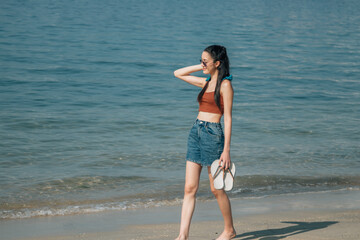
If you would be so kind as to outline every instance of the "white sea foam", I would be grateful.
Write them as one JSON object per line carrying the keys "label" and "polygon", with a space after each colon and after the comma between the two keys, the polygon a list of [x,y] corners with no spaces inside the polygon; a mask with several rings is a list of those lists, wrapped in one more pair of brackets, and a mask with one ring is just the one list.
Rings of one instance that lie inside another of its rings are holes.
{"label": "white sea foam", "polygon": [[5,219],[19,219],[35,217],[55,216],[59,216],[76,214],[80,214],[95,213],[114,210],[119,211],[134,209],[156,207],[167,206],[171,206],[180,204],[182,200],[181,199],[165,200],[162,201],[151,199],[143,202],[138,201],[129,203],[130,202],[114,203],[92,204],[77,206],[68,206],[64,208],[48,208],[46,207],[38,209],[7,210],[0,212],[0,218]]}
{"label": "white sea foam", "polygon": [[[76,214],[87,214],[103,212],[108,211],[121,211],[165,206],[180,206],[182,202],[182,198],[174,198],[176,199],[163,200],[149,199],[146,201],[141,202],[141,201],[128,202],[128,201],[119,203],[113,202],[115,203],[90,204],[78,206],[68,206],[64,208],[48,208],[46,207],[37,209],[7,210],[0,212],[0,218],[5,219],[22,219],[35,217],[56,216],[60,216]],[[246,196],[236,195],[243,192],[242,188],[231,192],[231,199],[260,199],[269,197],[284,196],[298,196],[310,194],[339,193],[350,191],[360,191],[360,187],[348,187],[344,188],[331,190],[313,191],[290,193],[285,193],[269,194],[258,196]],[[198,197],[198,201],[215,201],[213,197],[203,196]]]}

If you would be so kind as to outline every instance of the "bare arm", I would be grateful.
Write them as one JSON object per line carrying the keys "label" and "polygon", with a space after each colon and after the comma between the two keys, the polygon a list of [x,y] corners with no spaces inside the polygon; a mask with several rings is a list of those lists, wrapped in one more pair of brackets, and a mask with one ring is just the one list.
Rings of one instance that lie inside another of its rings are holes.
{"label": "bare arm", "polygon": [[202,77],[191,76],[190,74],[194,72],[196,72],[202,70],[202,67],[200,63],[199,65],[195,65],[182,68],[175,71],[174,72],[174,76],[186,82],[191,84],[203,88],[206,82],[206,78]]}
{"label": "bare arm", "polygon": [[224,105],[224,126],[225,130],[224,135],[225,135],[224,148],[223,152],[220,158],[224,163],[223,165],[226,169],[231,166],[230,165],[231,161],[230,154],[230,147],[232,128],[232,114],[233,96],[234,92],[230,81],[226,80],[223,81],[226,81],[222,83],[222,87],[221,92],[223,97]]}

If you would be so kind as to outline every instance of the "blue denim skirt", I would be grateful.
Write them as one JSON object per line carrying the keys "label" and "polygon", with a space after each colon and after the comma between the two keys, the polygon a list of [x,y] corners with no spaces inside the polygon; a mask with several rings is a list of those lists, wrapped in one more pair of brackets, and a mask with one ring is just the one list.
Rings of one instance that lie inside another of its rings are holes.
{"label": "blue denim skirt", "polygon": [[224,145],[224,134],[220,123],[209,122],[197,119],[196,119],[190,131],[188,139],[186,160],[200,164],[202,166],[210,166],[215,160],[219,159],[223,151]]}

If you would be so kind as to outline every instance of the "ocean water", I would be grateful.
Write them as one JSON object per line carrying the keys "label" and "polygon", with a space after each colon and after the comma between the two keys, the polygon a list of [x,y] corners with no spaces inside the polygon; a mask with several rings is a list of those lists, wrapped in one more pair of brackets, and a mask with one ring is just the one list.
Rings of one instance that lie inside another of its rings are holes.
{"label": "ocean water", "polygon": [[[231,198],[248,198],[282,194],[296,194],[301,192],[360,190],[360,16],[360,2],[355,0],[335,1],[283,1],[279,0],[267,1],[167,1],[163,0],[145,1],[87,1],[3,0],[0,9],[0,218],[4,219],[129,209],[180,204],[183,192],[187,135],[197,114],[196,96],[200,89],[174,78],[173,71],[181,67],[197,64],[203,49],[210,44],[221,44],[227,47],[230,59],[234,90],[233,125],[231,156],[237,167],[235,187],[229,194]],[[207,180],[207,171],[203,170],[198,195],[200,200],[212,199]]]}

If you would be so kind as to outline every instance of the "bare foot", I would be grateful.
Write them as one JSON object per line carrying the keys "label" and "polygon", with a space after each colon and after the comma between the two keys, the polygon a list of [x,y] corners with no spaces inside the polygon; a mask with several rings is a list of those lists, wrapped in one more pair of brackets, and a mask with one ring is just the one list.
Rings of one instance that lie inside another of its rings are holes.
{"label": "bare foot", "polygon": [[233,228],[233,231],[225,231],[215,240],[228,240],[232,239],[236,236],[236,232]]}
{"label": "bare foot", "polygon": [[188,238],[181,235],[180,235],[174,240],[188,240]]}

